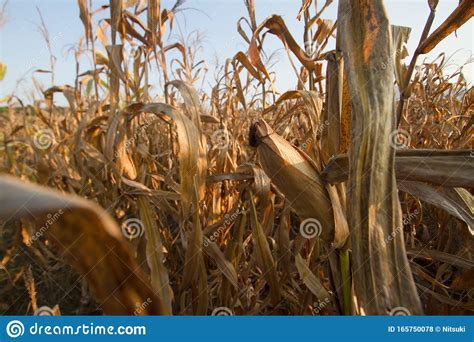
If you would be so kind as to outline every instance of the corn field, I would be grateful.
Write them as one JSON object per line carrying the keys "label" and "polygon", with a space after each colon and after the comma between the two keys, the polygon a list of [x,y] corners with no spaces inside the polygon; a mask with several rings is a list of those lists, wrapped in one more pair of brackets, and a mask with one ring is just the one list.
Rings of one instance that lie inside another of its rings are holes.
{"label": "corn field", "polygon": [[[281,15],[275,14],[257,23],[254,0],[242,1],[248,13],[236,25],[246,48],[227,58],[215,74],[209,92],[202,87],[203,79],[210,79],[205,61],[200,59],[196,46],[173,36],[175,15],[184,9],[182,0],[167,9],[157,0],[110,0],[107,6],[96,6],[93,0],[77,0],[77,15],[83,25],[83,37],[74,50],[76,77],[71,84],[55,84],[54,57],[51,61],[51,87],[40,88],[41,96],[29,105],[15,94],[5,98],[0,116],[0,313],[22,315],[472,315],[474,310],[474,166],[473,135],[474,90],[461,71],[445,73],[445,54],[428,63],[421,58],[474,16],[474,1],[462,0],[440,27],[432,27],[438,0],[426,1],[429,11],[421,37],[410,37],[411,28],[391,25],[382,1],[301,1],[297,19],[304,29],[304,37],[293,37]],[[288,55],[288,65],[299,80],[294,89],[279,94],[274,88],[275,75],[265,49],[267,35],[275,36]],[[415,52],[409,56],[406,46],[408,39],[420,40]],[[329,8],[336,6],[337,20],[324,19]],[[88,71],[79,62],[84,55],[94,61]],[[0,64],[0,79],[8,72],[8,65]],[[45,40],[51,42],[46,23],[42,23]],[[163,86],[158,90],[150,80],[156,77]],[[107,17],[98,23],[94,18],[99,12]],[[59,98],[65,99],[67,106],[58,105]]]}

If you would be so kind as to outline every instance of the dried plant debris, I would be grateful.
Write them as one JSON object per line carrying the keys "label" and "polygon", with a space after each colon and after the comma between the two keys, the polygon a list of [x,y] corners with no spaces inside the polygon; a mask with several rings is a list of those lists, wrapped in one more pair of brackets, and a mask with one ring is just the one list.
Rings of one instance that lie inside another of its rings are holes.
{"label": "dried plant debris", "polygon": [[[214,314],[255,315],[386,315],[401,307],[410,314],[472,315],[474,309],[473,274],[473,131],[474,91],[460,69],[447,75],[445,54],[432,61],[418,59],[472,17],[473,3],[466,0],[437,28],[432,28],[437,1],[429,1],[428,18],[416,52],[410,57],[406,48],[412,29],[390,24],[382,2],[339,1],[339,17],[331,21],[325,16],[333,1],[303,1],[297,18],[284,19],[277,13],[257,23],[258,6],[252,0],[244,1],[248,14],[237,22],[237,30],[247,48],[225,58],[212,79],[208,64],[201,57],[202,37],[195,33],[177,40],[176,13],[183,10],[183,0],[166,9],[161,1],[112,1],[103,8],[93,1],[78,1],[78,15],[85,34],[73,52],[79,67],[74,84],[54,84],[54,62],[51,69],[53,84],[37,88],[39,96],[30,105],[15,94],[4,99],[0,114],[0,312],[4,314],[50,314],[207,315]],[[285,50],[284,60],[299,80],[294,88],[283,93],[276,91],[274,61],[265,39],[270,33]],[[303,40],[292,33],[286,20],[299,20],[303,28]],[[89,71],[81,62],[86,57],[94,62]],[[9,66],[0,63],[0,83]],[[57,104],[64,95],[67,106]],[[98,13],[107,17],[97,21]],[[394,103],[395,92],[401,97]]]}

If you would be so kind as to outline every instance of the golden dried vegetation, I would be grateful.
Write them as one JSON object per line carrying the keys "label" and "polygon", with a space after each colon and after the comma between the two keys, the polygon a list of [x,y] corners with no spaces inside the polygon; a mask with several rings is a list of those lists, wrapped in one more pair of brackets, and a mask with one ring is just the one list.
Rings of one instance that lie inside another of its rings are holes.
{"label": "golden dried vegetation", "polygon": [[[45,304],[63,314],[123,314],[206,315],[223,306],[236,315],[287,315],[390,314],[401,307],[413,314],[471,314],[474,309],[473,179],[474,161],[472,147],[474,92],[460,71],[447,76],[444,72],[445,57],[417,65],[418,58],[473,16],[474,2],[464,0],[440,28],[430,30],[438,1],[428,1],[431,10],[420,43],[409,64],[405,66],[410,28],[391,26],[381,2],[339,0],[337,23],[323,18],[332,1],[304,0],[297,18],[304,26],[304,41],[299,45],[280,16],[274,15],[257,24],[253,0],[243,1],[249,13],[237,22],[238,31],[249,48],[227,59],[216,75],[212,89],[207,93],[200,86],[208,71],[195,45],[173,39],[173,23],[184,2],[178,0],[172,8],[163,8],[159,0],[111,0],[107,6],[96,8],[92,1],[78,0],[78,11],[85,33],[75,52],[77,74],[73,85],[55,85],[41,90],[43,97],[27,105],[15,96],[6,99],[8,104],[0,114],[0,225],[0,312],[10,314],[30,314]],[[264,50],[266,33],[277,36],[285,48],[298,80],[297,88],[280,94],[274,89],[275,77]],[[86,53],[94,59],[92,70],[82,70],[79,60]],[[163,92],[157,94],[150,80],[158,69]],[[67,107],[57,105],[58,96],[65,96]],[[103,12],[108,19],[98,22],[93,18]],[[333,50],[326,48],[331,40],[336,44]],[[54,57],[50,65],[54,83]],[[6,68],[0,64],[0,80]]]}

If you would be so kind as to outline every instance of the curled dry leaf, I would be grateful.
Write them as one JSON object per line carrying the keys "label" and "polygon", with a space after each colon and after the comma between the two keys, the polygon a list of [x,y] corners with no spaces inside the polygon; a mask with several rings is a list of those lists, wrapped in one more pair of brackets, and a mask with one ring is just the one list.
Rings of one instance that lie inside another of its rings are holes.
{"label": "curled dry leaf", "polygon": [[[188,217],[192,203],[194,178],[195,175],[200,199],[204,193],[207,166],[206,151],[203,137],[193,121],[175,107],[162,103],[155,103],[147,104],[138,103],[128,106],[126,111],[132,113],[150,112],[162,117],[166,120],[173,120],[176,126],[179,147],[178,158],[180,165],[181,193],[184,216]],[[200,120],[199,117],[195,120]]]}
{"label": "curled dry leaf", "polygon": [[126,244],[120,229],[107,212],[94,203],[72,195],[65,195],[47,188],[25,182],[14,177],[1,175],[0,180],[0,219],[5,220],[16,219],[35,215],[38,222],[47,222],[47,214],[54,214],[57,219],[49,225],[47,229],[37,233],[45,235],[48,240],[55,244],[64,257],[88,282],[96,299],[107,314],[114,315],[133,315],[137,307],[148,301],[152,302],[140,314],[164,314],[169,313],[166,309],[161,298],[156,295]]}
{"label": "curled dry leaf", "polygon": [[470,0],[461,0],[458,6],[444,22],[429,36],[422,43],[418,48],[419,53],[425,54],[431,51],[438,44],[445,38],[450,34],[456,30],[473,17],[474,13],[474,2]]}

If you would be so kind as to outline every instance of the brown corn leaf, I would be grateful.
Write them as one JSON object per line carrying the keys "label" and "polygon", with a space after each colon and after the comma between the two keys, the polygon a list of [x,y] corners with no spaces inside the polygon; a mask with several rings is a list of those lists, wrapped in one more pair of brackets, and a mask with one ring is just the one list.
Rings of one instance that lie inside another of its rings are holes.
{"label": "brown corn leaf", "polygon": [[321,282],[313,273],[308,266],[306,262],[300,254],[297,254],[295,258],[295,264],[299,274],[304,283],[308,288],[319,300],[323,301],[332,297],[329,293],[324,287]]}
{"label": "brown corn leaf", "polygon": [[194,134],[188,136],[188,143],[196,146],[197,148],[199,162],[193,166],[197,168],[193,172],[196,174],[197,178],[196,177],[199,197],[200,201],[203,197],[205,192],[205,181],[207,173],[207,144],[205,135],[201,132],[201,113],[203,112],[199,98],[199,96],[195,89],[190,84],[180,80],[176,80],[169,83],[177,88],[180,92],[183,98],[185,106],[188,116],[194,124],[194,128],[190,128]]}
{"label": "brown corn leaf", "polygon": [[191,287],[193,291],[193,303],[197,302],[195,312],[199,315],[204,315],[207,313],[209,288],[208,288],[206,268],[204,261],[203,248],[203,234],[200,219],[200,207],[196,180],[194,178],[192,200],[194,212],[192,214],[193,221],[192,230],[188,232],[187,247],[185,256],[183,276],[180,286],[182,290]]}
{"label": "brown corn leaf", "polygon": [[146,248],[146,259],[151,271],[151,284],[154,290],[162,300],[164,310],[163,315],[172,315],[172,305],[171,305],[173,293],[169,283],[169,279],[168,272],[164,264],[163,246],[160,232],[153,214],[153,210],[146,196],[138,196],[138,205],[147,243]]}
{"label": "brown corn leaf", "polygon": [[225,255],[222,252],[219,247],[215,242],[210,241],[204,244],[204,252],[212,258],[215,262],[218,268],[227,279],[234,288],[238,289],[238,278],[237,273],[234,267],[230,261],[226,259]]}
{"label": "brown corn leaf", "polygon": [[239,51],[233,58],[234,61],[236,61],[240,62],[251,75],[260,81],[263,82],[263,80],[259,72],[254,68],[252,64],[248,58],[243,52]]}
{"label": "brown corn leaf", "polygon": [[84,26],[85,31],[85,35],[87,43],[92,40],[91,25],[91,18],[88,7],[87,2],[87,0],[78,0],[78,4],[80,12],[80,18]]}
{"label": "brown corn leaf", "polygon": [[183,213],[184,217],[188,217],[190,212],[193,195],[194,177],[196,177],[197,185],[202,195],[202,190],[205,186],[205,182],[207,169],[207,158],[203,148],[203,138],[195,124],[183,113],[175,107],[162,103],[157,103],[145,104],[138,103],[128,106],[126,111],[134,113],[145,112],[153,113],[159,116],[163,116],[168,120],[172,120],[175,122],[179,147],[178,156],[180,171],[180,182]]}
{"label": "brown corn leaf", "polygon": [[298,45],[286,26],[281,16],[273,15],[263,21],[254,32],[251,41],[249,48],[249,58],[253,65],[269,79],[271,79],[263,63],[260,58],[260,53],[257,43],[260,32],[267,27],[269,33],[276,35],[283,43],[286,49],[288,49],[293,52],[303,66],[309,70],[315,69],[315,63],[310,56],[308,56],[304,50]]}
{"label": "brown corn leaf", "polygon": [[255,247],[256,259],[257,263],[261,269],[261,271],[267,282],[270,288],[270,293],[273,303],[276,304],[280,301],[281,296],[280,291],[280,284],[278,279],[278,275],[276,271],[276,267],[267,239],[259,222],[252,194],[250,194],[251,210],[250,214],[252,227],[252,240]]}
{"label": "brown corn leaf", "polygon": [[324,19],[317,18],[316,21],[318,28],[316,32],[313,37],[313,41],[316,41],[318,45],[322,45],[324,41],[328,39],[334,28],[334,24],[332,20]]}
{"label": "brown corn leaf", "polygon": [[161,19],[160,12],[160,0],[148,0],[147,19],[148,24],[148,28],[151,34],[150,39],[152,46],[155,46],[158,42],[157,33],[158,35],[158,30],[161,26],[160,19]]}
{"label": "brown corn leaf", "polygon": [[[420,150],[397,150],[395,158],[395,171],[397,180],[402,181],[417,181],[430,183],[450,187],[463,187],[470,188],[474,187],[474,180],[472,176],[474,173],[474,162],[470,156],[470,151]],[[322,179],[331,184],[346,181],[348,178],[348,160],[347,155],[338,155],[330,159],[331,160],[321,174]]]}
{"label": "brown corn leaf", "polygon": [[463,221],[468,225],[471,235],[474,235],[474,215],[473,211],[474,205],[474,201],[473,197],[466,189],[460,188],[450,188],[436,187],[419,182],[409,181],[400,181],[398,184],[399,189],[412,195],[424,201],[444,210]]}
{"label": "brown corn leaf", "polygon": [[406,45],[410,35],[411,29],[410,27],[407,27],[392,25],[392,37],[394,48],[394,56],[395,76],[397,84],[401,91],[403,90],[404,82],[405,75],[407,71],[407,66],[401,61],[408,56],[408,51]]}
{"label": "brown corn leaf", "polygon": [[322,138],[321,151],[323,161],[325,165],[330,157],[338,154],[340,150],[341,130],[341,112],[342,106],[344,69],[342,55],[337,52],[332,52],[327,55],[328,62],[326,72],[327,72],[326,81],[326,103],[324,115],[324,122],[327,123],[327,127],[323,129],[321,134]]}
{"label": "brown corn leaf", "polygon": [[347,153],[349,149],[351,138],[350,139],[351,123],[351,101],[349,92],[347,76],[344,73],[343,82],[343,87],[341,109],[341,115],[340,146],[340,153]]}
{"label": "brown corn leaf", "polygon": [[49,225],[47,230],[38,233],[45,234],[46,238],[55,244],[64,257],[88,282],[95,297],[101,305],[107,315],[131,315],[135,313],[137,307],[146,302],[151,302],[140,314],[164,314],[166,311],[161,298],[157,297],[127,246],[120,229],[107,212],[92,202],[70,195],[65,195],[53,190],[26,182],[10,176],[0,176],[0,217],[4,220],[35,216],[38,222],[46,222],[48,214],[54,213],[56,221]]}
{"label": "brown corn leaf", "polygon": [[460,27],[471,18],[473,17],[474,13],[474,2],[471,0],[461,0],[458,6],[444,22],[429,36],[421,43],[417,50],[419,53],[424,54],[428,53],[445,38]]}
{"label": "brown corn leaf", "polygon": [[110,0],[110,21],[111,29],[112,45],[116,46],[116,38],[117,32],[122,32],[125,31],[120,28],[123,22],[122,20],[122,16],[123,4],[122,0]]}

